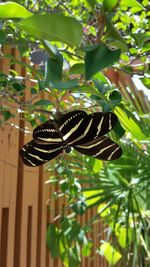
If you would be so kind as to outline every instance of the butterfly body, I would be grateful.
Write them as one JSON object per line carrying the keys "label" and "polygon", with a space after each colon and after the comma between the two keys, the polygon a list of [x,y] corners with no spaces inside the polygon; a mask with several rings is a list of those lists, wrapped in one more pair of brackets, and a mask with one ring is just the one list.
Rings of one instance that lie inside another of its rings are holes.
{"label": "butterfly body", "polygon": [[88,115],[87,113],[81,110],[69,112],[63,115],[59,118],[54,120],[50,120],[39,126],[34,129],[33,134],[33,138],[30,142],[23,146],[20,152],[22,158],[25,164],[29,166],[38,166],[54,158],[64,151],[70,154],[72,147],[79,152],[99,159],[106,160],[113,160],[121,156],[121,148],[117,144],[107,137],[102,135],[107,133],[112,130],[115,125],[117,121],[116,115],[110,112],[104,113],[100,112],[96,112]]}

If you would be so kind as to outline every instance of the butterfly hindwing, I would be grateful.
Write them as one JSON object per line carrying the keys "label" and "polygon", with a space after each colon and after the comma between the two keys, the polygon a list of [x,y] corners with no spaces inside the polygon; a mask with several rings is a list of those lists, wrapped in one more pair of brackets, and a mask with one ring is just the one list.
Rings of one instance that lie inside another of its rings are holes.
{"label": "butterfly hindwing", "polygon": [[30,142],[23,146],[20,152],[20,154],[22,158],[24,163],[29,166],[35,167],[41,165],[46,162],[54,158],[60,154],[63,150],[63,146],[61,146],[58,144],[49,144],[43,143],[45,144],[39,143],[38,143],[34,140],[30,141]]}
{"label": "butterfly hindwing", "polygon": [[103,137],[98,137],[89,142],[79,145],[74,146],[74,149],[83,154],[94,157],[101,160],[114,160],[120,157],[122,153],[122,152],[121,148],[117,144],[107,137],[105,136],[101,136]]}

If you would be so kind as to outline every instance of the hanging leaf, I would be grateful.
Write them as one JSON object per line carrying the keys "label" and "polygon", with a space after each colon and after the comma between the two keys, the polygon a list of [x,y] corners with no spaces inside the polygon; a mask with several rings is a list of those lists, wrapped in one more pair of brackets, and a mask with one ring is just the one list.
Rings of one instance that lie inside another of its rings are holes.
{"label": "hanging leaf", "polygon": [[59,234],[58,229],[55,224],[52,224],[52,223],[48,226],[46,236],[47,245],[49,249],[51,252],[52,257],[58,257],[59,255]]}
{"label": "hanging leaf", "polygon": [[106,259],[111,266],[113,266],[117,263],[118,263],[122,256],[121,255],[115,248],[110,245],[110,243],[106,242],[104,243],[100,246],[100,252]]}
{"label": "hanging leaf", "polygon": [[120,55],[120,50],[110,51],[104,44],[100,44],[102,45],[94,46],[90,47],[86,53],[85,58],[85,72],[86,78],[87,80],[91,78],[95,73],[109,66],[110,66],[119,59]]}
{"label": "hanging leaf", "polygon": [[62,64],[56,60],[52,58],[49,58],[46,63],[45,69],[45,73],[44,84],[45,86],[49,86],[50,84],[50,82],[55,81],[61,81],[62,77]]}
{"label": "hanging leaf", "polygon": [[8,2],[4,3],[1,3],[0,6],[0,18],[25,18],[29,17],[33,15],[33,13],[29,12],[25,7],[17,3],[13,2]]}
{"label": "hanging leaf", "polygon": [[65,43],[66,43],[71,46],[78,46],[80,42],[82,35],[82,27],[80,23],[75,19],[74,18],[65,16],[61,14],[52,13],[50,14],[37,14],[25,19],[23,19],[17,24],[21,29],[25,31],[29,34],[34,36],[35,38],[43,40],[58,41]]}

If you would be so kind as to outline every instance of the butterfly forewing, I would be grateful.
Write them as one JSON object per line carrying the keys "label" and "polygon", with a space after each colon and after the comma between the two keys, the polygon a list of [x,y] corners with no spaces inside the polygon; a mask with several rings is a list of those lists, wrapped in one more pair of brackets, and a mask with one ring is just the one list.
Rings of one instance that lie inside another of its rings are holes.
{"label": "butterfly forewing", "polygon": [[29,166],[35,167],[40,165],[54,158],[60,154],[63,150],[63,146],[60,146],[60,144],[46,144],[38,143],[34,140],[31,141],[22,147],[20,154],[22,158],[24,163]]}
{"label": "butterfly forewing", "polygon": [[100,112],[96,112],[89,115],[85,116],[78,128],[78,134],[77,136],[76,132],[72,133],[72,140],[68,139],[69,144],[74,145],[72,146],[82,144],[90,141],[99,136],[101,136],[107,133],[112,130],[112,129],[115,125],[117,123],[117,119],[116,115],[110,112],[104,113]]}
{"label": "butterfly forewing", "polygon": [[59,131],[59,129],[57,129],[57,126],[54,120],[50,120],[46,122],[39,126],[34,129],[33,134],[33,139],[35,139],[49,143],[61,143],[63,142],[62,137]]}
{"label": "butterfly forewing", "polygon": [[57,124],[62,137],[65,142],[68,143],[72,141],[76,138],[80,136],[82,132],[81,133],[81,128],[82,122],[86,119],[87,115],[86,112],[85,112],[81,110],[77,110],[79,111],[74,111],[64,114],[63,116],[56,120],[56,124]]}
{"label": "butterfly forewing", "polygon": [[74,149],[83,154],[94,157],[98,159],[105,160],[114,160],[120,157],[122,153],[122,151],[120,147],[114,142],[110,139],[104,136],[100,137],[98,137],[89,142],[79,145],[74,146]]}

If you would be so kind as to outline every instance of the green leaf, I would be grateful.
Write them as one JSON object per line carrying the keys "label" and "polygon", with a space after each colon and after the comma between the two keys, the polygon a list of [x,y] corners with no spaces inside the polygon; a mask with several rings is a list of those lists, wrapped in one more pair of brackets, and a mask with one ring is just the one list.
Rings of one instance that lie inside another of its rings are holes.
{"label": "green leaf", "polygon": [[124,129],[121,125],[119,121],[120,120],[118,120],[112,131],[116,134],[117,139],[119,139],[125,134],[125,130]]}
{"label": "green leaf", "polygon": [[60,81],[62,78],[62,64],[56,60],[52,58],[49,58],[46,63],[45,72],[44,83],[42,83],[46,86],[49,86],[50,84],[50,82],[55,81]]}
{"label": "green leaf", "polygon": [[52,257],[58,257],[59,255],[59,234],[58,229],[55,224],[52,224],[52,223],[48,226],[46,236],[47,245],[49,249],[51,252]]}
{"label": "green leaf", "polygon": [[142,83],[149,89],[150,89],[150,78],[143,77],[145,78],[141,78]]}
{"label": "green leaf", "polygon": [[133,137],[137,139],[138,140],[142,140],[146,139],[146,137],[142,131],[139,126],[133,118],[129,117],[128,116],[120,107],[116,107],[114,111],[115,111],[115,113],[119,119],[121,123],[121,124],[126,131],[131,133]]}
{"label": "green leaf", "polygon": [[111,39],[113,41],[114,39],[114,42],[109,43],[112,44],[110,45],[116,47],[120,49],[124,52],[127,52],[128,50],[127,44],[126,43],[124,39],[114,26],[112,22],[109,17],[106,17],[106,32],[107,38]]}
{"label": "green leaf", "polygon": [[100,200],[102,191],[101,189],[91,189],[89,190],[84,190],[84,191],[83,193],[86,198],[86,203],[88,207],[92,206]]}
{"label": "green leaf", "polygon": [[93,242],[91,240],[87,240],[87,242],[83,245],[82,250],[82,254],[84,257],[88,257],[91,253],[92,252]]}
{"label": "green leaf", "polygon": [[7,35],[4,31],[0,30],[0,44],[1,44],[5,43]]}
{"label": "green leaf", "polygon": [[26,18],[31,16],[34,15],[30,12],[23,6],[17,3],[11,2],[7,2],[5,3],[1,3],[0,6],[0,18]]}
{"label": "green leaf", "polygon": [[3,115],[5,121],[6,121],[12,117],[12,113],[11,115],[10,111],[1,111]]}
{"label": "green leaf", "polygon": [[36,106],[45,106],[52,105],[52,102],[48,100],[44,99],[42,99],[38,101],[33,104],[34,108]]}
{"label": "green leaf", "polygon": [[12,85],[14,89],[18,92],[19,92],[25,89],[25,85],[20,83],[13,83]]}
{"label": "green leaf", "polygon": [[109,264],[113,266],[120,260],[122,256],[121,255],[115,248],[110,245],[110,243],[107,242],[103,243],[100,247],[100,253],[105,257]]}
{"label": "green leaf", "polygon": [[109,95],[109,97],[110,105],[112,109],[118,105],[119,105],[119,104],[121,101],[122,97],[119,91],[115,90]]}
{"label": "green leaf", "polygon": [[67,44],[73,46],[78,46],[80,42],[82,35],[82,27],[80,23],[75,19],[71,17],[67,17],[61,14],[52,13],[50,14],[41,14],[33,15],[33,16],[22,20],[17,24],[21,29],[34,36],[35,38],[45,40],[55,41],[59,41]]}
{"label": "green leaf", "polygon": [[116,8],[114,7],[118,4],[118,0],[104,0],[103,5],[105,10],[110,11],[114,8]]}
{"label": "green leaf", "polygon": [[133,234],[131,229],[130,228],[126,229],[125,227],[120,227],[116,233],[117,237],[118,237],[118,241],[121,247],[124,248],[127,246],[127,239],[128,241],[128,245],[130,244],[133,239]]}
{"label": "green leaf", "polygon": [[87,206],[85,202],[81,200],[79,200],[79,201],[72,205],[72,208],[75,213],[81,215],[85,213]]}
{"label": "green leaf", "polygon": [[85,67],[83,63],[77,63],[73,65],[70,69],[69,73],[70,75],[77,74],[84,74],[85,70]]}
{"label": "green leaf", "polygon": [[91,78],[91,76],[95,74],[97,72],[109,66],[110,66],[119,59],[120,55],[120,50],[110,51],[105,45],[101,44],[101,45],[90,47],[86,53],[85,60],[85,72],[86,78],[87,80]]}
{"label": "green leaf", "polygon": [[50,57],[51,58],[55,59],[57,61],[61,64],[63,64],[63,57],[62,55],[55,46],[51,45],[49,41],[44,40],[42,43],[47,52],[49,53]]}
{"label": "green leaf", "polygon": [[103,162],[101,160],[95,159],[95,161],[93,167],[93,172],[95,173],[99,173],[103,166]]}
{"label": "green leaf", "polygon": [[63,81],[53,81],[49,82],[49,86],[53,88],[59,89],[61,90],[70,89],[74,87],[77,87],[79,84],[79,80],[77,79],[71,79],[73,80]]}
{"label": "green leaf", "polygon": [[134,0],[121,0],[120,2],[120,6],[123,7],[136,7],[140,9],[138,10],[144,10],[144,8],[138,1]]}

